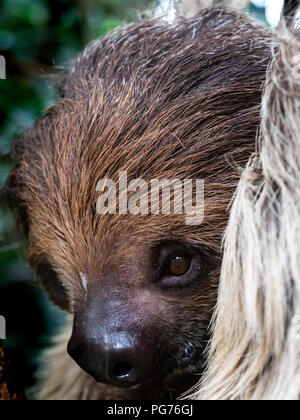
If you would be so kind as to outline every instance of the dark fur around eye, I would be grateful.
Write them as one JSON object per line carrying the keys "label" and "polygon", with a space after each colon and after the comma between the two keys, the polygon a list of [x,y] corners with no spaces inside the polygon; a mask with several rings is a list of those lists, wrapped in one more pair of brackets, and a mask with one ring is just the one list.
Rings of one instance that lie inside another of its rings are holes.
{"label": "dark fur around eye", "polygon": [[62,309],[67,310],[69,306],[68,297],[64,287],[59,279],[57,274],[47,259],[48,258],[44,258],[37,264],[36,271],[38,278],[41,282],[44,288],[49,295],[53,302],[58,305]]}
{"label": "dark fur around eye", "polygon": [[[196,248],[180,242],[167,242],[161,244],[156,251],[154,256],[155,262],[154,262],[156,283],[159,287],[168,289],[173,288],[178,289],[187,287],[193,284],[207,273],[208,265],[208,258],[203,251],[199,250]],[[189,268],[186,273],[181,276],[176,276],[171,274],[169,269],[171,261],[177,257],[181,257],[189,260],[190,264]]]}

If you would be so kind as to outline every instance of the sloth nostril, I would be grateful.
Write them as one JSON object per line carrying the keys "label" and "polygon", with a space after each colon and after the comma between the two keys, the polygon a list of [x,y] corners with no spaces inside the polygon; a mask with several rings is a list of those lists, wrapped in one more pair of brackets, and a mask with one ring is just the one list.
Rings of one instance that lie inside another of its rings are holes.
{"label": "sloth nostril", "polygon": [[121,378],[127,376],[132,372],[133,368],[131,364],[126,362],[119,362],[114,366],[113,373],[114,377],[119,378]]}
{"label": "sloth nostril", "polygon": [[195,350],[193,346],[190,343],[182,352],[178,354],[178,358],[177,358],[179,366],[183,368],[188,366],[191,362],[195,354]]}

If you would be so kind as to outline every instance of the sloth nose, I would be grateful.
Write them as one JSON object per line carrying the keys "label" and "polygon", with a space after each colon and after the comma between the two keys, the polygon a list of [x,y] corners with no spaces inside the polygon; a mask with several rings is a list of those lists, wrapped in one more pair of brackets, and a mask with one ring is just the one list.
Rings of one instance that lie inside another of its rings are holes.
{"label": "sloth nose", "polygon": [[107,334],[99,340],[91,340],[86,337],[79,337],[74,331],[68,346],[68,351],[70,355],[78,364],[78,365],[99,382],[110,383],[119,387],[130,387],[144,382],[151,377],[153,370],[153,358],[150,351],[144,345],[129,334],[120,332],[113,333],[108,336]]}
{"label": "sloth nose", "polygon": [[108,351],[106,375],[109,380],[116,385],[120,386],[129,387],[140,383],[147,379],[151,372],[151,363],[142,355],[143,351],[137,346],[130,348],[112,349]]}

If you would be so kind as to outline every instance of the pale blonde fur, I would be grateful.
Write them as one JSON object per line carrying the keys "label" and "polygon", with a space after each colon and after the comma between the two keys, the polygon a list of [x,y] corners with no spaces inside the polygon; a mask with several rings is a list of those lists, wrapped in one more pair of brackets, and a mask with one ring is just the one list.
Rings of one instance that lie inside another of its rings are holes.
{"label": "pale blonde fur", "polygon": [[207,8],[224,6],[229,7],[235,9],[241,9],[245,7],[249,2],[246,0],[177,0],[177,10],[178,14],[181,14],[187,17],[191,17],[196,15],[198,13],[203,9]]}
{"label": "pale blonde fur", "polygon": [[300,199],[300,41],[283,28],[279,34],[280,46],[275,48],[274,59],[268,78],[263,99],[260,151],[259,157],[254,157],[243,174],[233,203],[225,238],[223,263],[217,308],[212,326],[213,335],[207,371],[201,383],[201,390],[195,395],[200,399],[277,399],[299,399],[300,387]]}

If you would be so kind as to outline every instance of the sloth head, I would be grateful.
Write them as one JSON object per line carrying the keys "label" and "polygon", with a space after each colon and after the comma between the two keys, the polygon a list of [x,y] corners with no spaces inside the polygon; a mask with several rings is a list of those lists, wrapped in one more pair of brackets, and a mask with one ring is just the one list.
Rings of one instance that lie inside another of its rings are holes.
{"label": "sloth head", "polygon": [[[268,35],[253,23],[232,12],[214,10],[189,20],[183,18],[172,24],[160,21],[146,21],[126,27],[88,45],[61,80],[60,99],[20,140],[16,148],[16,166],[6,184],[9,200],[15,208],[28,239],[28,261],[54,302],[74,315],[73,331],[68,348],[69,353],[81,367],[98,381],[126,387],[154,381],[158,377],[172,390],[179,390],[185,379],[196,382],[204,360],[203,353],[208,341],[208,327],[216,300],[221,256],[221,240],[227,218],[226,211],[239,177],[239,167],[244,166],[254,148],[259,118],[262,85],[269,59]],[[112,214],[98,214],[99,181],[107,178],[118,184],[120,173],[126,171],[129,181],[139,179],[149,183],[153,180],[204,180],[204,218],[201,224],[194,226],[186,223],[186,215],[171,210],[168,214],[149,214],[121,212],[118,204]]]}

